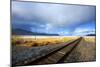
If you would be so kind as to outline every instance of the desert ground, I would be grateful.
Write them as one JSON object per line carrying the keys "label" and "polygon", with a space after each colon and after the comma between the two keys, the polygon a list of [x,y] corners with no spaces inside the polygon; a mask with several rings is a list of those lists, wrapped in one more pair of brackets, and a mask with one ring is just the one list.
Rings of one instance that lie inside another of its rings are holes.
{"label": "desert ground", "polygon": [[[26,62],[31,60],[31,58],[35,60],[36,59],[39,57],[43,56],[44,55],[45,55],[51,51],[56,50],[58,48],[63,46],[68,43],[77,39],[78,38],[80,37],[78,36],[67,36],[69,37],[65,36],[44,36],[46,37],[42,36],[36,36],[38,37],[32,36],[12,36],[11,42],[12,50],[11,49],[12,53],[12,65],[16,65],[23,62],[23,63],[27,63]],[[67,63],[78,62],[82,62],[95,61],[96,59],[96,49],[95,36],[84,36],[80,42],[77,46],[69,55],[65,57],[64,62]]]}

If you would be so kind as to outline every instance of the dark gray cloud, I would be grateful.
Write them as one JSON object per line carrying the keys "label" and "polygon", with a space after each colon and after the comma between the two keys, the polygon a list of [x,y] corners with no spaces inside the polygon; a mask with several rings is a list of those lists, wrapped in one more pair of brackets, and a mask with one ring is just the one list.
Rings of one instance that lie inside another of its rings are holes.
{"label": "dark gray cloud", "polygon": [[[29,27],[30,29],[30,30],[34,31],[35,27],[38,31],[44,32],[55,33],[63,33],[61,34],[66,33],[66,34],[69,33],[74,32],[77,26],[78,27],[80,25],[84,24],[85,23],[90,22],[90,25],[92,21],[95,21],[96,17],[95,19],[96,14],[94,13],[96,13],[95,6],[90,6],[74,5],[68,5],[54,4],[42,3],[26,2],[14,2],[16,1],[12,2],[12,23],[17,24],[28,26],[29,26]],[[30,26],[28,25],[32,25]]]}

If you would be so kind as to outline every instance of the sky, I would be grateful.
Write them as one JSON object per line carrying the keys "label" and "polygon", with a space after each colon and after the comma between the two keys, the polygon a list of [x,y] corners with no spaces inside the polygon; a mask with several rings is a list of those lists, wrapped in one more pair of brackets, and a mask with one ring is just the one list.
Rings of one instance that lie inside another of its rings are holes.
{"label": "sky", "polygon": [[95,34],[96,15],[96,7],[94,6],[87,6],[79,5],[59,4],[44,3],[28,2],[24,2],[12,1],[12,28],[15,29],[22,29],[27,30],[33,32],[43,33],[54,34],[58,34],[64,36],[81,36],[89,34]]}

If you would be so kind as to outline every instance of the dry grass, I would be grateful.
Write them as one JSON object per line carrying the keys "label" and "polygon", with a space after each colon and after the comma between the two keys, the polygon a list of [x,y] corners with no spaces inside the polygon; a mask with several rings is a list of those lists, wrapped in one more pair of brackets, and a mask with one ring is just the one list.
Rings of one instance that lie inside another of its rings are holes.
{"label": "dry grass", "polygon": [[12,36],[12,45],[16,45],[19,46],[17,45],[22,46],[38,46],[51,45],[57,44],[69,41],[75,39],[79,38],[77,37],[48,37],[44,38],[46,37],[42,38],[36,38],[36,40],[33,36],[33,38],[28,37],[30,38],[26,38],[21,36]]}
{"label": "dry grass", "polygon": [[95,40],[95,37],[84,37],[85,41],[89,42],[93,42],[94,44]]}

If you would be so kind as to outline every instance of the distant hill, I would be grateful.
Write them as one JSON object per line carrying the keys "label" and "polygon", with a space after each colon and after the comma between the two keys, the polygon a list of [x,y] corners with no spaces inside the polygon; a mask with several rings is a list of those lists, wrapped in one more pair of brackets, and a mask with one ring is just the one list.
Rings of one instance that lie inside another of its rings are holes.
{"label": "distant hill", "polygon": [[96,34],[88,34],[85,36],[96,36]]}
{"label": "distant hill", "polygon": [[41,33],[33,32],[21,29],[12,29],[12,35],[38,35],[51,36],[59,36],[59,34],[53,34]]}

